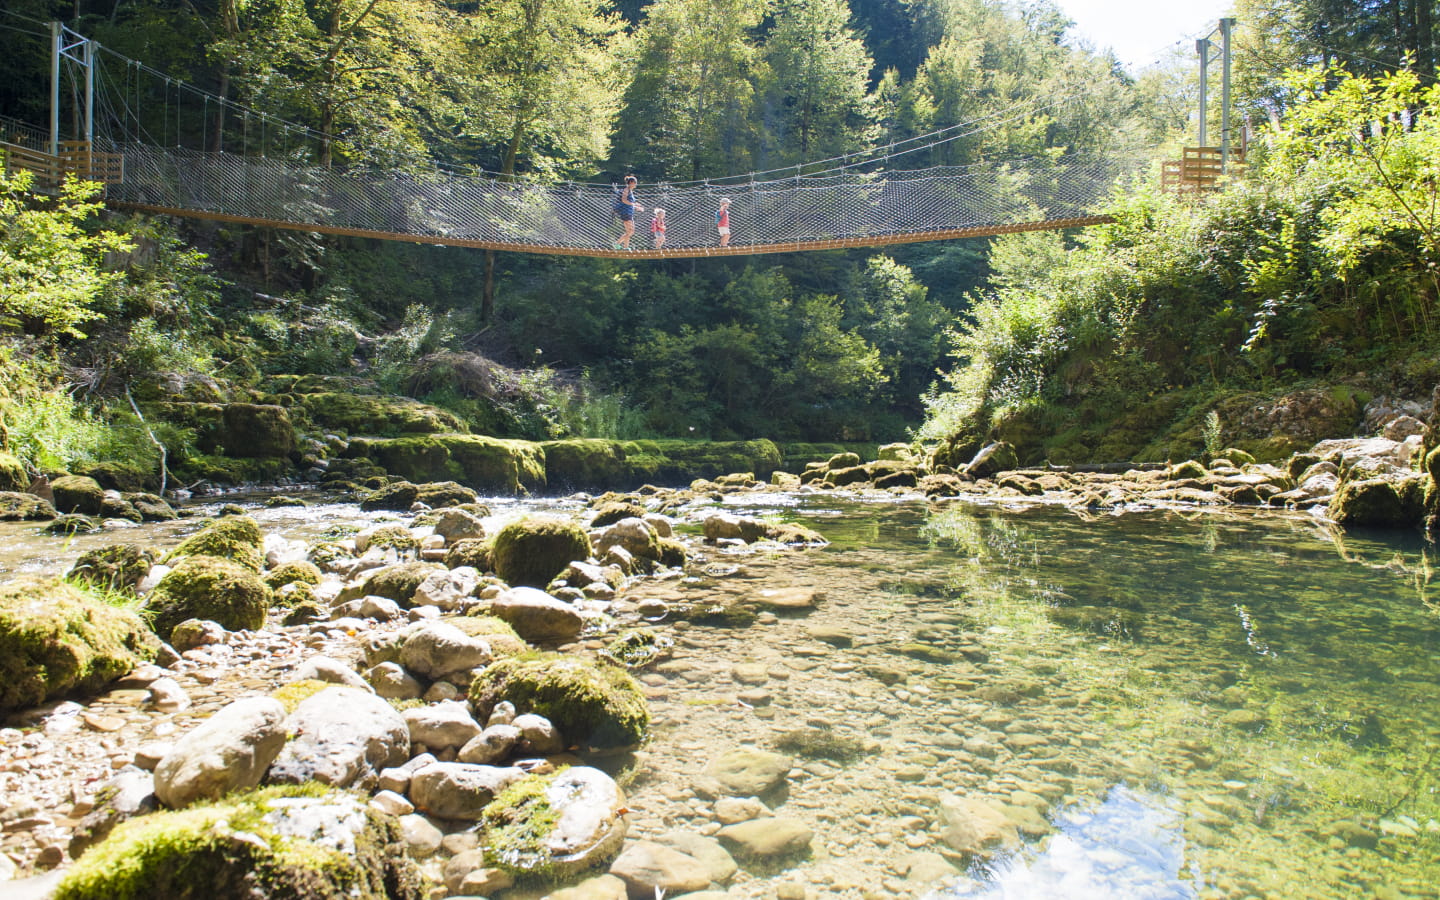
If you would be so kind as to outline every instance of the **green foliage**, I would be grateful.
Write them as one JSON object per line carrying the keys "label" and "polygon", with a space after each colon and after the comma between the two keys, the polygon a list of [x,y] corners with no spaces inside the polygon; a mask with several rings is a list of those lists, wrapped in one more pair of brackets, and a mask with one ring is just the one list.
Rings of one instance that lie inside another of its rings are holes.
{"label": "green foliage", "polygon": [[79,327],[99,315],[95,307],[104,292],[122,276],[105,268],[103,259],[108,252],[129,249],[125,236],[109,230],[86,231],[83,224],[100,210],[98,185],[68,179],[55,199],[30,192],[32,176],[22,171],[12,177],[0,174],[0,330],[22,330],[43,335],[84,337]]}

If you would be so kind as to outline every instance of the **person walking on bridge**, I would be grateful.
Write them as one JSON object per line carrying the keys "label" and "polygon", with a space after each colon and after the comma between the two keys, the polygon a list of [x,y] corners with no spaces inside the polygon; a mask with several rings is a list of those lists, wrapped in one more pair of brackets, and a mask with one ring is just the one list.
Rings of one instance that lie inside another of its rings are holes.
{"label": "person walking on bridge", "polygon": [[637,176],[629,175],[624,180],[624,186],[617,192],[614,210],[616,215],[621,219],[623,231],[620,239],[615,243],[614,248],[627,250],[631,249],[630,243],[634,233],[634,216],[637,211],[643,212],[644,207],[636,201],[635,192],[638,182]]}
{"label": "person walking on bridge", "polygon": [[722,198],[719,203],[719,208],[716,214],[717,229],[719,236],[719,246],[724,247],[728,246],[731,234],[729,215],[729,211],[732,201],[728,198]]}

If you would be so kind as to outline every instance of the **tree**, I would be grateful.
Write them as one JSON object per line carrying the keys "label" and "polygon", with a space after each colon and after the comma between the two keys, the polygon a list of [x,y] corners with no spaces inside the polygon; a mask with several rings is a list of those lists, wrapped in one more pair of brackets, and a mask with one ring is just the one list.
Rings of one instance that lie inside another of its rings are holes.
{"label": "tree", "polygon": [[769,65],[768,108],[766,117],[779,148],[780,162],[789,163],[837,155],[854,149],[871,140],[872,111],[867,92],[867,80],[873,61],[849,25],[849,11],[843,0],[782,0],[764,48]]}

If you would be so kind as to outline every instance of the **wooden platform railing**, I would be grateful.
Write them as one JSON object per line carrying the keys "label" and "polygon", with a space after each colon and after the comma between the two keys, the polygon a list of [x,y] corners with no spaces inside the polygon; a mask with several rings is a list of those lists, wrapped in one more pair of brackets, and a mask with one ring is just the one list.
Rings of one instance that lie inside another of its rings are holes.
{"label": "wooden platform railing", "polygon": [[1222,176],[1235,174],[1235,169],[1244,165],[1245,153],[1243,148],[1232,148],[1230,155],[1230,172],[1225,172],[1223,162],[1223,150],[1219,147],[1188,147],[1183,149],[1182,159],[1166,161],[1162,164],[1162,190],[1180,193],[1195,193],[1215,190],[1220,187]]}
{"label": "wooden platform railing", "polygon": [[79,179],[107,184],[119,184],[123,179],[123,158],[120,154],[96,152],[90,143],[85,141],[61,141],[60,154],[54,155],[16,144],[0,143],[0,151],[4,157],[4,168],[7,176],[22,171],[32,172],[36,188],[57,189],[68,175]]}

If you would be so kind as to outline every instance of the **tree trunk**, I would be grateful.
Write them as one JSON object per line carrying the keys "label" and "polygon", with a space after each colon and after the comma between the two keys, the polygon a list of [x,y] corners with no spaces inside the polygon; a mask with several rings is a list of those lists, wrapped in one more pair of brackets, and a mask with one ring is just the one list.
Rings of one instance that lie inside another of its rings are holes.
{"label": "tree trunk", "polygon": [[[489,323],[493,317],[494,307],[494,277],[496,265],[496,251],[486,250],[480,315],[482,323]],[[522,114],[517,117],[501,168],[501,181],[512,180],[518,156],[518,151],[523,139],[525,127],[525,114],[522,109]]]}
{"label": "tree trunk", "polygon": [[1417,66],[1423,83],[1434,83],[1436,75],[1436,61],[1435,56],[1433,6],[1432,0],[1416,0],[1416,29],[1417,39],[1416,44]]}

